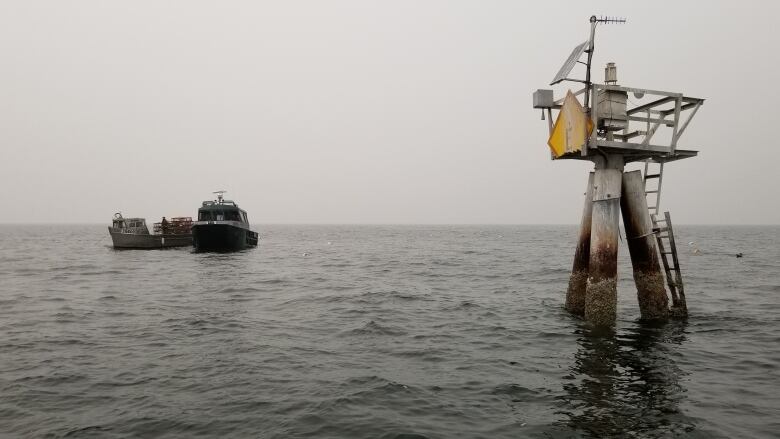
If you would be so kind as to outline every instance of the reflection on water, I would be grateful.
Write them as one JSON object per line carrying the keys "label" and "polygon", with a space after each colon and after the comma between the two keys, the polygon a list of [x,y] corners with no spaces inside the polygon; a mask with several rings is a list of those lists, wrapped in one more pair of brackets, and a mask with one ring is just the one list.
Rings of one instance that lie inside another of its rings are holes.
{"label": "reflection on water", "polygon": [[665,437],[690,433],[694,428],[693,421],[680,411],[679,403],[685,396],[685,390],[679,382],[685,374],[674,361],[674,347],[686,341],[684,322],[667,323],[639,323],[629,328],[622,328],[616,332],[582,327],[577,332],[580,336],[578,340],[579,348],[567,379],[572,381],[565,383],[564,410],[560,413],[565,415],[568,427],[586,436],[599,437]]}

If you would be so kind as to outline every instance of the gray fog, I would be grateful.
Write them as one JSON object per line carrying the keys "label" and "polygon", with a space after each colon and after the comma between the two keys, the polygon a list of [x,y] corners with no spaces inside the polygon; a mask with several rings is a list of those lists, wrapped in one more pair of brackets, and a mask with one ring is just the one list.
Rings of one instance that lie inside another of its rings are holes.
{"label": "gray fog", "polygon": [[616,62],[620,85],[678,92],[707,99],[677,147],[700,150],[699,156],[667,165],[662,206],[680,224],[780,224],[777,89],[780,5],[775,2],[661,2],[351,1],[12,1],[0,2],[0,183],[3,205],[0,223],[107,223],[114,212],[156,220],[163,216],[192,216],[212,191],[223,189],[258,223],[448,223],[577,224],[590,162],[549,160],[547,124],[531,106],[531,92],[547,86],[573,47],[587,39],[590,14],[626,16],[628,24],[598,27],[593,80],[602,81],[605,62]]}

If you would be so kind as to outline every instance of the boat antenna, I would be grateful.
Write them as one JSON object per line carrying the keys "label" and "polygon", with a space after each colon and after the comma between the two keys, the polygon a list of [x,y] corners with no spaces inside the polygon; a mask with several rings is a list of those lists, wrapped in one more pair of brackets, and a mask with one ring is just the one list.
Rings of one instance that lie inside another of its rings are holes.
{"label": "boat antenna", "polygon": [[592,61],[595,45],[595,32],[597,24],[622,24],[626,23],[626,19],[617,17],[599,17],[592,15],[589,20],[591,27],[590,36],[588,42],[588,46],[585,52],[587,53],[586,72],[585,86],[584,105],[586,111],[590,111],[589,101],[591,86],[592,88],[591,75],[591,69]]}
{"label": "boat antenna", "polygon": [[223,190],[219,190],[212,193],[217,194],[217,202],[220,204],[224,203],[223,202],[223,194],[227,192],[228,191]]}

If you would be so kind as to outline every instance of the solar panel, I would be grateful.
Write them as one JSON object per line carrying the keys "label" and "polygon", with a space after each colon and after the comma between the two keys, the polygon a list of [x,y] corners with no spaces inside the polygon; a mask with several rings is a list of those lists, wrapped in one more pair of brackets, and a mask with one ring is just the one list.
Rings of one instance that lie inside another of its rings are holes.
{"label": "solar panel", "polygon": [[566,79],[569,74],[572,70],[582,54],[586,49],[588,45],[588,41],[587,41],[579,45],[574,48],[569,57],[560,69],[553,80],[549,85],[554,85]]}

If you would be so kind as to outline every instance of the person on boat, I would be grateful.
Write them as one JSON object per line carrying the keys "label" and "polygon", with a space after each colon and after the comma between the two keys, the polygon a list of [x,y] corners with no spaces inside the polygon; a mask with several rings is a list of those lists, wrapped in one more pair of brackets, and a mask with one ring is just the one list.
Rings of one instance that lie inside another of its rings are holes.
{"label": "person on boat", "polygon": [[169,224],[166,218],[164,217],[162,217],[161,226],[161,230],[162,234],[167,234],[168,232],[168,226]]}

